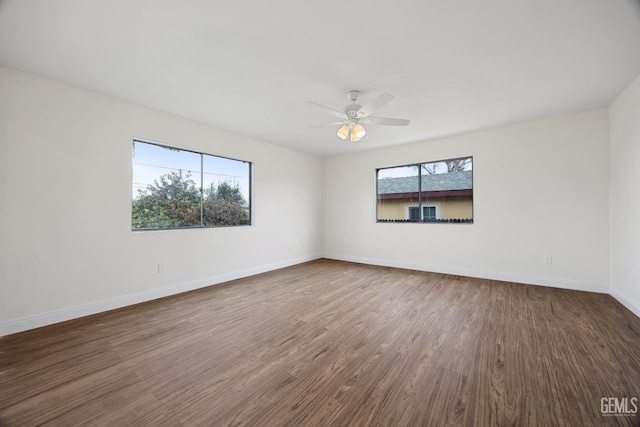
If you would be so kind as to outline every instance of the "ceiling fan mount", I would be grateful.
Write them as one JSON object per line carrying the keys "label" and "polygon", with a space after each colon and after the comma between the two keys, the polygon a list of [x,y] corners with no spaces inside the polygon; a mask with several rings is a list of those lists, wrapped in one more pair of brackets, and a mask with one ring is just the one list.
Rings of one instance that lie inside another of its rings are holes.
{"label": "ceiling fan mount", "polygon": [[336,125],[341,125],[336,134],[340,139],[344,140],[348,139],[352,142],[358,142],[365,136],[366,131],[362,125],[382,125],[405,126],[409,124],[411,120],[402,119],[379,117],[372,116],[373,113],[391,101],[394,97],[388,93],[384,93],[364,106],[356,104],[361,94],[359,90],[352,90],[347,93],[347,99],[352,103],[345,106],[342,111],[335,110],[329,107],[313,102],[311,103],[340,118],[342,120],[322,124],[307,129]]}
{"label": "ceiling fan mount", "polygon": [[356,90],[352,90],[347,93],[347,98],[350,102],[355,103],[361,94],[360,91]]}

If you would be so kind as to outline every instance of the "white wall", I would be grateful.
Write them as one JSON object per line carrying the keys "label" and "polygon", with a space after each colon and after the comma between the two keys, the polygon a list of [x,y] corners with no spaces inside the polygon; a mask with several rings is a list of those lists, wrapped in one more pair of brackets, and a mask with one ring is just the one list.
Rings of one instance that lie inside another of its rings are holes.
{"label": "white wall", "polygon": [[616,99],[609,109],[610,117],[610,227],[610,293],[640,317],[640,164],[640,76]]}
{"label": "white wall", "polygon": [[[609,291],[640,316],[640,228],[639,173],[632,163],[640,157],[640,80],[636,80],[609,109],[539,120],[447,138],[321,159],[0,66],[0,281],[0,331],[2,335],[281,267],[325,255],[330,258],[602,292]],[[249,227],[132,233],[131,228],[131,142],[134,137],[255,162],[254,226]],[[474,156],[475,224],[377,224],[375,220],[375,168],[470,155]],[[553,255],[553,265],[543,265],[543,255]],[[157,263],[165,264],[166,274],[157,274]]]}
{"label": "white wall", "polygon": [[[8,149],[6,130],[2,113],[2,108],[0,108],[0,313],[6,313],[8,304],[5,294],[5,287],[8,282],[7,267],[8,248],[7,237],[8,223],[6,219],[8,214],[7,188],[8,184],[8,161],[7,157]],[[0,90],[2,86],[0,79]]]}
{"label": "white wall", "polygon": [[[237,135],[163,113],[6,68],[0,66],[0,134],[2,141],[0,152],[0,202],[3,273],[1,291],[0,335],[30,328],[292,264],[319,257],[321,250],[322,159]],[[132,233],[131,228],[131,147],[134,137],[254,162],[254,226],[246,227]],[[165,264],[166,273],[157,273],[157,263]]]}
{"label": "white wall", "polygon": [[[608,292],[608,115],[606,109],[528,122],[464,135],[324,159],[324,252],[326,257],[354,261],[568,288]],[[474,224],[399,224],[375,222],[375,168],[451,158],[460,156],[474,156]],[[544,254],[553,256],[553,265],[543,265]]]}

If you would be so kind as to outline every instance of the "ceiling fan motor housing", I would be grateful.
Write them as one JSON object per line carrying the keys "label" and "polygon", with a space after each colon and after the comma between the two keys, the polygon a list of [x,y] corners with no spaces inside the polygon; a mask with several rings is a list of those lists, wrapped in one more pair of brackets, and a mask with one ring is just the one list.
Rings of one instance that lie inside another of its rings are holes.
{"label": "ceiling fan motor housing", "polygon": [[358,111],[360,110],[361,106],[357,104],[353,104],[346,106],[344,110],[348,118],[357,118],[358,116]]}

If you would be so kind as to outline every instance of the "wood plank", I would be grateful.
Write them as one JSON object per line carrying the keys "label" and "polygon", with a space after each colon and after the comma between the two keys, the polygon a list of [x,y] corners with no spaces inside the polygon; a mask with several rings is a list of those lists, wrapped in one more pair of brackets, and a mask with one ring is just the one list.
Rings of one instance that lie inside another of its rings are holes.
{"label": "wood plank", "polygon": [[319,260],[171,297],[1,338],[0,343],[0,425],[76,425],[197,426],[201,425],[326,426],[439,426],[640,425],[640,416],[602,416],[599,401],[604,397],[640,397],[640,319],[606,295],[326,260]]}

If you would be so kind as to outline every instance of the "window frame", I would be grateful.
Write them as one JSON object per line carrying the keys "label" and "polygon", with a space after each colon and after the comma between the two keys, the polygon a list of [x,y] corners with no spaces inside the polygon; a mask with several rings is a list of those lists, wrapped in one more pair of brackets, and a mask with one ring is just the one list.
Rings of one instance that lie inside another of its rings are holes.
{"label": "window frame", "polygon": [[[135,233],[139,232],[158,231],[189,230],[213,229],[220,228],[251,226],[253,225],[253,182],[254,164],[252,161],[242,160],[226,156],[222,156],[194,150],[164,143],[154,142],[138,138],[132,138],[132,166],[130,217],[131,231]],[[134,169],[135,165],[133,161],[135,154],[135,143],[141,143],[175,151],[180,151],[195,154],[200,156],[200,176],[195,179],[199,191],[200,197],[199,205],[200,211],[200,224],[191,226],[168,227],[152,228],[134,228],[133,219],[134,184],[133,180]],[[246,164],[248,168],[247,209],[247,214],[248,218],[245,223],[225,225],[204,225],[204,173],[204,156],[208,156],[231,161],[240,162]]]}
{"label": "window frame", "polygon": [[[437,160],[412,163],[381,167],[375,169],[375,222],[385,224],[389,223],[450,224],[464,224],[473,225],[475,221],[474,184],[474,155],[460,156]],[[471,175],[471,219],[441,219],[440,207],[438,202],[422,201],[422,193],[428,191],[422,188],[422,165],[451,161],[459,159],[471,159],[471,168],[469,171]],[[407,168],[410,167],[418,167],[418,173],[417,179],[418,183],[418,201],[411,202],[405,208],[406,219],[380,219],[379,214],[380,202],[379,195],[379,174],[382,170],[398,168]],[[436,208],[436,220],[425,220],[423,212],[420,212],[420,220],[410,220],[410,206],[422,208],[432,206]]]}

